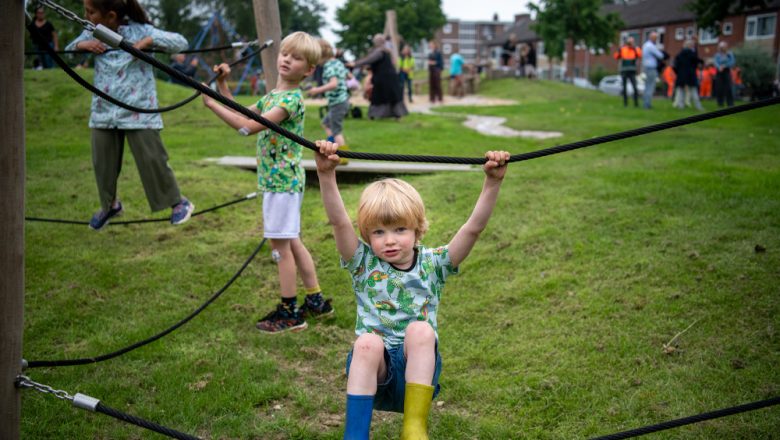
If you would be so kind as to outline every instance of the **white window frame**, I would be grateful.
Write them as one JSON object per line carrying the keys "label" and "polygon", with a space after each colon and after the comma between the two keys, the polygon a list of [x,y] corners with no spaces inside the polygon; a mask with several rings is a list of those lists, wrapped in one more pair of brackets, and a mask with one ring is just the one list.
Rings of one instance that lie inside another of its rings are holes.
{"label": "white window frame", "polygon": [[652,29],[645,29],[643,36],[642,44],[649,40],[649,36],[652,32],[656,32],[658,36],[658,40],[655,44],[664,44],[665,36],[665,28],[663,27]]}
{"label": "white window frame", "polygon": [[442,29],[443,34],[447,34],[447,35],[452,33],[452,24],[448,23],[444,25]]}
{"label": "white window frame", "polygon": [[685,32],[684,28],[680,27],[679,27],[675,29],[675,40],[680,41],[684,39],[684,32]]}
{"label": "white window frame", "polygon": [[730,22],[724,22],[722,28],[722,33],[725,37],[726,36],[732,35],[733,31],[733,23],[729,21]]}
{"label": "white window frame", "polygon": [[685,30],[685,35],[686,39],[691,39],[696,33],[695,28],[692,26],[687,26]]}
{"label": "white window frame", "polygon": [[446,43],[442,45],[442,52],[443,54],[448,55],[452,53],[452,46],[450,43]]}
{"label": "white window frame", "polygon": [[[752,40],[773,39],[775,36],[775,31],[777,24],[777,13],[770,13],[768,14],[762,14],[750,16],[746,17],[745,30],[745,40]],[[752,21],[756,30],[758,26],[758,20],[773,17],[776,25],[771,29],[772,33],[765,35],[750,35],[749,33],[751,22]]]}
{"label": "white window frame", "polygon": [[718,44],[719,39],[715,32],[715,29],[711,29],[699,28],[698,31],[698,43],[702,45]]}

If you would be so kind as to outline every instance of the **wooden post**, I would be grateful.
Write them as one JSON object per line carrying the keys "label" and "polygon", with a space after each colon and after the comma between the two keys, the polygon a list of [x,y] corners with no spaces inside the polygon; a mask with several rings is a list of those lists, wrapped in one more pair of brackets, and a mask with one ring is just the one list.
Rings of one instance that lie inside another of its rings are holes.
{"label": "wooden post", "polygon": [[396,12],[393,10],[386,10],[386,17],[385,25],[383,33],[387,37],[389,37],[392,45],[391,55],[394,66],[398,66],[400,37],[397,30],[397,25]]}
{"label": "wooden post", "polygon": [[14,440],[20,438],[20,392],[13,384],[21,369],[24,293],[24,190],[25,172],[23,70],[24,30],[24,2],[18,1],[4,2],[3,12],[0,16],[0,106],[2,112],[0,119],[0,325],[0,438]]}
{"label": "wooden post", "polygon": [[271,90],[276,86],[278,72],[276,64],[278,54],[281,42],[281,27],[279,9],[277,0],[253,0],[253,6],[258,37],[258,42],[261,44],[271,38],[275,44],[261,52],[261,58],[267,92]]}

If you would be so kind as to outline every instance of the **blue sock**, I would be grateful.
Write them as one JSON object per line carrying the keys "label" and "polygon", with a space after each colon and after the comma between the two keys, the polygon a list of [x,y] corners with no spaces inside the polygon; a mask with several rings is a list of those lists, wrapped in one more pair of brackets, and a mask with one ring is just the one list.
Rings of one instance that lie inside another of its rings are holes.
{"label": "blue sock", "polygon": [[344,435],[344,440],[368,440],[369,434],[373,408],[374,395],[355,395],[347,394],[346,413],[346,423]]}

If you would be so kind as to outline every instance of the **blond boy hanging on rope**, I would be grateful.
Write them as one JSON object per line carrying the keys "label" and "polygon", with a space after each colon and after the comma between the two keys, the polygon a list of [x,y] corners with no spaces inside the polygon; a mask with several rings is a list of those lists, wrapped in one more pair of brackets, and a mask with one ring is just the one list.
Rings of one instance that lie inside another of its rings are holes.
{"label": "blond boy hanging on rope", "polygon": [[431,248],[421,245],[420,241],[428,228],[423,201],[417,191],[406,182],[396,179],[385,179],[370,184],[363,192],[358,206],[357,223],[361,240],[357,236],[339,193],[335,173],[339,160],[336,144],[326,141],[317,141],[316,163],[323,202],[333,231],[342,266],[350,272],[357,301],[356,341],[347,359],[347,391],[345,439],[368,439],[373,408],[404,413],[401,438],[405,440],[427,439],[427,422],[432,399],[438,394],[441,357],[438,350],[437,313],[443,286],[448,276],[457,273],[459,264],[467,257],[492,214],[506,170],[509,153],[501,151],[486,152],[485,179],[482,191],[470,217],[446,246]]}
{"label": "blond boy hanging on rope", "polygon": [[[307,325],[303,318],[332,314],[333,310],[329,300],[324,300],[319,286],[313,259],[300,238],[300,216],[305,180],[305,172],[301,164],[302,148],[299,144],[270,130],[265,126],[203,95],[204,104],[230,126],[245,135],[257,133],[258,188],[263,192],[263,220],[264,236],[271,241],[273,259],[277,263],[281,294],[281,300],[276,309],[259,320],[255,326],[262,332],[273,333],[304,329]],[[320,46],[314,38],[303,32],[294,32],[282,41],[277,61],[278,74],[277,87],[248,109],[261,114],[266,119],[299,136],[303,134],[305,108],[300,84],[303,79],[311,75],[320,59]],[[217,79],[218,91],[224,96],[233,99],[226,80],[230,72],[229,66],[224,63],[214,67],[214,71],[220,73]],[[307,295],[301,309],[297,308],[296,271],[300,273]]]}

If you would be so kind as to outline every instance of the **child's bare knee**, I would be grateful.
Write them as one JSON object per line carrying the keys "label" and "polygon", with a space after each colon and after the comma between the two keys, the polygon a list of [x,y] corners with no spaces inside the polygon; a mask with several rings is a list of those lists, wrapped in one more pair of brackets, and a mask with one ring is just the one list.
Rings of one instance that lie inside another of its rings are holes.
{"label": "child's bare knee", "polygon": [[415,321],[407,326],[405,339],[411,343],[420,344],[430,344],[435,342],[435,333],[432,327],[428,322],[420,321]]}
{"label": "child's bare knee", "polygon": [[358,337],[354,344],[353,356],[375,359],[380,359],[384,353],[384,344],[380,336],[370,333],[364,333]]}

